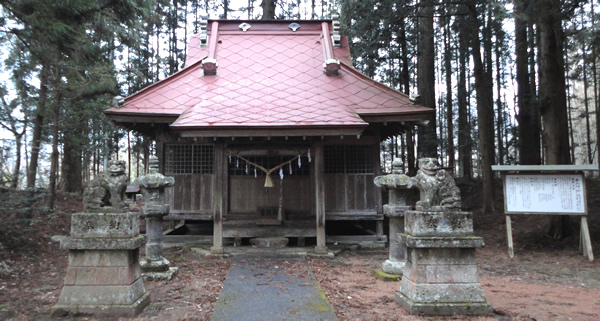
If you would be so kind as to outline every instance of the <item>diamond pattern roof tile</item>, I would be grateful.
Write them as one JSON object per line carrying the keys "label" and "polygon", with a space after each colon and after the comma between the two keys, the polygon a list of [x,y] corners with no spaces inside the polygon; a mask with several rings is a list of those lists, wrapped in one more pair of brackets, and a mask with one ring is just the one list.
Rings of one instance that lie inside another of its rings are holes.
{"label": "diamond pattern roof tile", "polygon": [[[351,67],[347,38],[342,39],[342,47],[334,49],[334,56],[342,62],[338,76],[327,76],[323,70],[324,57],[321,31],[317,28],[295,33],[289,30],[270,33],[263,31],[230,31],[219,31],[215,58],[218,63],[217,75],[204,75],[200,62],[208,56],[209,48],[201,46],[197,35],[191,37],[186,66],[183,70],[126,98],[124,107],[107,109],[107,115],[123,114],[134,115],[170,114],[180,117],[170,126],[174,129],[198,130],[232,126],[274,127],[297,126],[353,126],[364,127],[368,124],[360,116],[377,115],[391,115],[395,116],[425,114],[434,111],[429,108],[411,105],[407,96],[372,80]],[[220,20],[220,24],[232,23]]]}

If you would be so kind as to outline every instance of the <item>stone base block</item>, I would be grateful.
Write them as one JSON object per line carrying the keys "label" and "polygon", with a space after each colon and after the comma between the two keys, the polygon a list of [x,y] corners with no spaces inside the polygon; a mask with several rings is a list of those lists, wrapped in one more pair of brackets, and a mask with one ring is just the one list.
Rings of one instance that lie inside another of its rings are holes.
{"label": "stone base block", "polygon": [[461,248],[472,249],[484,247],[485,245],[481,237],[470,236],[450,237],[415,237],[404,232],[400,237],[403,243],[410,248],[422,248],[426,249],[435,248],[447,249],[454,248]]}
{"label": "stone base block", "polygon": [[406,279],[420,284],[420,285],[429,284],[435,284],[439,285],[444,284],[479,284],[479,279],[476,263],[460,265],[415,265],[408,262],[404,270],[404,275]]}
{"label": "stone base block", "polygon": [[279,237],[275,237],[273,238],[254,238],[250,239],[250,243],[255,246],[261,248],[282,248],[286,247],[289,242],[289,238]]}
{"label": "stone base block", "polygon": [[132,284],[141,277],[141,271],[138,264],[133,264],[126,267],[107,267],[99,266],[95,267],[77,266],[72,266],[68,267],[64,280],[64,285],[67,286],[73,285],[88,286],[119,286]]}
{"label": "stone base block", "polygon": [[126,213],[76,213],[72,215],[71,224],[71,238],[132,238],[138,236],[139,232],[139,214],[135,212],[128,212]]}
{"label": "stone base block", "polygon": [[66,238],[61,241],[61,249],[72,250],[134,250],[139,248],[145,244],[145,236],[141,235],[130,238]]}
{"label": "stone base block", "polygon": [[405,232],[415,237],[424,236],[461,236],[473,234],[472,212],[446,212],[424,211],[407,211],[405,214]]}
{"label": "stone base block", "polygon": [[317,255],[327,255],[329,252],[328,248],[325,246],[315,246],[314,254],[315,253]]}
{"label": "stone base block", "polygon": [[482,303],[486,302],[483,289],[479,283],[461,283],[439,284],[432,284],[414,283],[405,276],[402,280],[400,291],[401,293],[412,301],[418,303],[426,303],[447,304],[468,302],[473,303]]}
{"label": "stone base block", "polygon": [[69,267],[129,267],[138,263],[139,249],[128,251],[130,250],[73,250],[69,251]]}
{"label": "stone base block", "polygon": [[437,315],[441,316],[460,315],[484,315],[493,313],[492,307],[486,302],[470,302],[450,303],[434,302],[436,303],[424,302],[414,302],[400,292],[396,292],[396,302],[411,314],[422,315]]}
{"label": "stone base block", "polygon": [[387,204],[383,206],[383,214],[388,217],[404,217],[405,213],[406,212],[410,210],[411,210],[411,206],[398,206]]}
{"label": "stone base block", "polygon": [[391,274],[402,275],[404,270],[405,264],[405,262],[396,261],[392,261],[388,259],[382,263],[382,270],[387,273]]}
{"label": "stone base block", "polygon": [[326,250],[317,252],[318,251],[313,252],[309,251],[310,252],[306,252],[306,256],[312,257],[327,258],[334,258],[337,253],[330,251],[326,248]]}
{"label": "stone base block", "polygon": [[475,256],[476,252],[474,248],[407,248],[406,261],[411,263],[414,265],[457,265],[476,264],[476,258]]}
{"label": "stone base block", "polygon": [[156,260],[151,260],[146,258],[142,258],[140,262],[141,269],[143,273],[162,272],[168,272],[169,270],[169,266],[170,262],[167,259],[163,258]]}
{"label": "stone base block", "polygon": [[144,273],[142,274],[144,282],[145,281],[169,281],[173,279],[177,274],[178,272],[178,268],[176,267],[172,267],[167,270],[169,271],[161,272],[152,272]]}
{"label": "stone base block", "polygon": [[224,255],[224,251],[223,247],[214,247],[214,246],[210,248],[210,254],[213,255],[219,256],[220,255]]}
{"label": "stone base block", "polygon": [[147,204],[141,207],[142,216],[145,217],[156,216],[161,217],[169,214],[170,210],[170,204]]}
{"label": "stone base block", "polygon": [[87,314],[111,316],[134,317],[141,313],[146,306],[150,303],[150,297],[148,293],[143,293],[145,294],[133,303],[128,305],[110,304],[82,304],[74,305],[58,304],[52,307],[52,317],[61,317],[67,315],[76,315]]}
{"label": "stone base block", "polygon": [[138,278],[134,283],[126,285],[65,285],[62,290],[58,302],[60,304],[73,306],[84,305],[129,305],[135,302],[146,293],[143,283],[142,278]]}

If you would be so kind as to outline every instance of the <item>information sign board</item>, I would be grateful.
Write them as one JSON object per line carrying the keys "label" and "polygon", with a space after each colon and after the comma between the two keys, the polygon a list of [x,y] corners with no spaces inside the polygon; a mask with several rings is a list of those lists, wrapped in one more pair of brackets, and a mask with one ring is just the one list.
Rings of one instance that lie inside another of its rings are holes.
{"label": "information sign board", "polygon": [[554,173],[552,174],[505,174],[504,184],[505,202],[505,211],[507,214],[518,213],[555,214],[562,215],[568,214],[577,215],[587,215],[585,191],[585,181],[582,173],[572,174]]}
{"label": "information sign board", "polygon": [[585,256],[591,261],[593,261],[592,245],[587,222],[587,207],[585,182],[583,171],[598,171],[597,165],[494,165],[491,170],[502,172],[504,187],[504,199],[509,257],[514,258],[514,249],[512,231],[511,215],[520,214],[573,215],[581,217],[580,239],[580,248]]}

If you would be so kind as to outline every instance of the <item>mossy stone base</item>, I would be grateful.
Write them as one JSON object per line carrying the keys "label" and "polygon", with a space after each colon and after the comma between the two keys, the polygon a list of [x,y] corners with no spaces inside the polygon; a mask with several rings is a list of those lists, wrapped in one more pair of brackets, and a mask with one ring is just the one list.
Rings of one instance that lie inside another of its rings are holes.
{"label": "mossy stone base", "polygon": [[389,259],[382,263],[382,271],[388,274],[398,275],[402,275],[404,272],[405,262],[403,261],[393,261]]}
{"label": "mossy stone base", "polygon": [[141,313],[146,306],[150,303],[150,295],[146,292],[135,302],[129,305],[120,305],[116,304],[108,305],[86,305],[82,304],[78,305],[74,305],[58,304],[52,307],[52,312],[51,313],[53,317],[61,317],[69,315],[87,315],[87,314],[103,316],[109,316],[134,317]]}
{"label": "mossy stone base", "polygon": [[486,302],[480,302],[450,303],[446,302],[442,303],[430,303],[414,302],[400,292],[396,292],[396,302],[411,314],[418,315],[436,315],[440,316],[461,315],[484,315],[493,313],[492,307]]}
{"label": "mossy stone base", "polygon": [[170,267],[167,271],[159,272],[146,272],[142,273],[143,280],[146,281],[169,281],[173,279],[177,274],[178,272],[178,268],[176,267]]}
{"label": "mossy stone base", "polygon": [[373,271],[375,278],[385,281],[399,281],[402,279],[402,275],[400,274],[393,274],[387,273],[381,270],[377,269]]}

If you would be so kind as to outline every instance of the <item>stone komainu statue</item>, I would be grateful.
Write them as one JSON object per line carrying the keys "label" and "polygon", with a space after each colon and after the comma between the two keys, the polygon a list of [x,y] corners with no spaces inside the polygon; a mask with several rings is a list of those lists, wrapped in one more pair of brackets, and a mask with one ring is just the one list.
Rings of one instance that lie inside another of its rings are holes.
{"label": "stone komainu statue", "polygon": [[111,159],[108,173],[105,173],[93,180],[85,191],[83,197],[83,202],[85,211],[90,211],[107,210],[111,209],[120,210],[125,207],[125,193],[128,181],[125,171],[126,161]]}
{"label": "stone komainu statue", "polygon": [[452,176],[442,169],[436,158],[421,158],[419,161],[419,169],[416,176],[413,179],[420,192],[420,201],[417,202],[416,206],[424,210],[435,209],[441,207],[441,209],[460,211],[461,207],[461,201],[460,190],[456,185]]}
{"label": "stone komainu statue", "polygon": [[418,188],[420,192],[420,199],[416,204],[417,210],[428,211],[461,211],[461,201],[460,190],[456,185],[452,176],[442,169],[436,158],[421,158],[419,161],[419,169],[415,177],[411,177],[396,171],[391,174],[375,177],[374,182],[377,187],[385,187],[393,189],[405,189]]}

